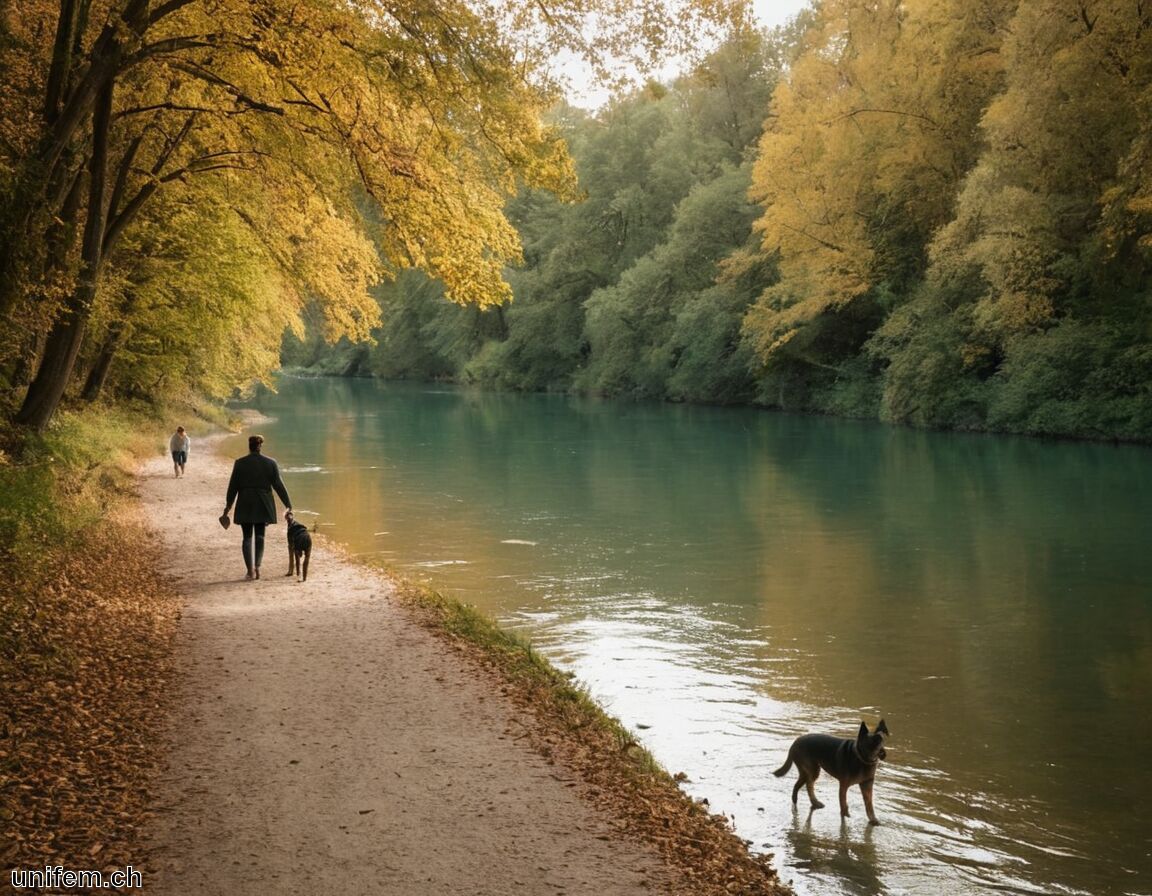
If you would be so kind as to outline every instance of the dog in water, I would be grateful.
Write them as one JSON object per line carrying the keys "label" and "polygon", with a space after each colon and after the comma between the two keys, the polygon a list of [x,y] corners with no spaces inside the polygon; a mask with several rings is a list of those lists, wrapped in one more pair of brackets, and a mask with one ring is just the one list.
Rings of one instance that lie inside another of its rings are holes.
{"label": "dog in water", "polygon": [[887,757],[883,742],[890,732],[882,718],[873,732],[869,732],[866,723],[862,722],[857,736],[852,740],[821,734],[809,734],[797,738],[791,746],[785,764],[773,773],[778,777],[783,777],[795,763],[799,776],[792,795],[792,800],[795,805],[801,788],[806,786],[813,810],[824,805],[815,797],[814,784],[822,769],[840,782],[839,799],[842,818],[849,817],[847,798],[849,787],[859,785],[870,824],[879,825],[873,807],[873,785],[879,761]]}
{"label": "dog in water", "polygon": [[308,572],[312,542],[311,536],[306,526],[295,521],[294,514],[290,511],[286,514],[289,567],[286,575],[290,576],[295,573],[299,581],[306,581]]}

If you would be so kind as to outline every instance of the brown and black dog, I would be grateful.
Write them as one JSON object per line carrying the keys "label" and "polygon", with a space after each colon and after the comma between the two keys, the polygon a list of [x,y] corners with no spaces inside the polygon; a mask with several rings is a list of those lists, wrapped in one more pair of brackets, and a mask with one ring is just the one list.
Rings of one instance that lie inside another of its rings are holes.
{"label": "brown and black dog", "polygon": [[842,817],[848,817],[847,792],[851,786],[859,784],[870,824],[879,825],[873,809],[873,785],[879,761],[887,757],[883,744],[889,732],[883,718],[871,734],[863,721],[855,740],[820,734],[809,734],[797,738],[790,748],[785,764],[773,773],[778,777],[784,776],[795,763],[799,776],[792,795],[792,802],[796,804],[800,787],[806,786],[813,810],[824,805],[817,800],[813,786],[822,769],[840,782],[839,799]]}
{"label": "brown and black dog", "polygon": [[285,517],[287,525],[287,537],[289,557],[289,567],[286,575],[291,576],[294,572],[300,581],[306,581],[308,572],[312,542],[311,536],[306,526],[295,521],[294,516],[290,510]]}

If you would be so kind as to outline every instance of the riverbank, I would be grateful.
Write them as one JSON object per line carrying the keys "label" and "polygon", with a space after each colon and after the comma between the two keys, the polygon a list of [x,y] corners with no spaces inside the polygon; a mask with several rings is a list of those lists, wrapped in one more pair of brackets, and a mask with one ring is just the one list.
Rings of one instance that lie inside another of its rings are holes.
{"label": "riverbank", "polygon": [[184,478],[175,479],[164,457],[148,462],[141,471],[142,504],[185,601],[175,661],[182,674],[169,734],[171,750],[158,790],[156,820],[150,831],[151,892],[264,892],[271,882],[281,892],[337,891],[409,894],[430,893],[782,893],[765,858],[752,857],[723,821],[692,802],[609,726],[594,724],[563,684],[490,659],[515,647],[481,650],[445,622],[456,610],[409,590],[407,599],[388,577],[347,560],[336,547],[318,539],[307,584],[283,575],[288,566],[282,526],[271,527],[262,580],[244,582],[237,530],[223,531],[217,524],[230,464],[200,444]]}

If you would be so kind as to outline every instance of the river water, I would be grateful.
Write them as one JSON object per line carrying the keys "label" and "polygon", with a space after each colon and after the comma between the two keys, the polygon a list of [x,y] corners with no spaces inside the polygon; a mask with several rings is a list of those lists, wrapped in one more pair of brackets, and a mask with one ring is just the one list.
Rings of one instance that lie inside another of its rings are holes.
{"label": "river water", "polygon": [[[424,580],[523,631],[560,667],[571,671],[672,771],[687,774],[686,791],[727,816],[755,849],[772,852],[782,876],[802,894],[1152,894],[1152,449],[936,433],[758,411],[482,393],[443,387],[284,378],[278,389],[249,403],[273,419],[260,426],[303,518],[357,553]],[[826,809],[790,804],[793,776],[773,778],[793,738],[812,730],[848,736],[883,717],[892,733],[875,788],[880,827],[868,827],[858,789],[850,794],[851,819],[839,819],[836,782],[824,776],[816,786]]]}

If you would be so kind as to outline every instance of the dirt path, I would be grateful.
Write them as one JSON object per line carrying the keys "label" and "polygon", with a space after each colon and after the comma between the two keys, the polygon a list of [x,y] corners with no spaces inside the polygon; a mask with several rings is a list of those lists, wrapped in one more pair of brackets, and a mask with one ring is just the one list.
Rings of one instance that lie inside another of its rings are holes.
{"label": "dirt path", "polygon": [[149,894],[374,894],[412,896],[543,894],[648,894],[674,886],[655,851],[615,838],[612,826],[579,797],[575,783],[510,733],[516,712],[494,681],[447,649],[392,602],[389,582],[318,544],[307,584],[288,577],[284,524],[270,527],[262,581],[245,582],[238,527],[223,531],[218,524],[231,462],[212,454],[208,440],[198,440],[185,477],[174,480],[169,459],[160,456],[142,469],[143,503],[185,597],[177,659],[183,675],[168,767],[159,786],[158,813],[150,833],[152,868],[144,884]]}

